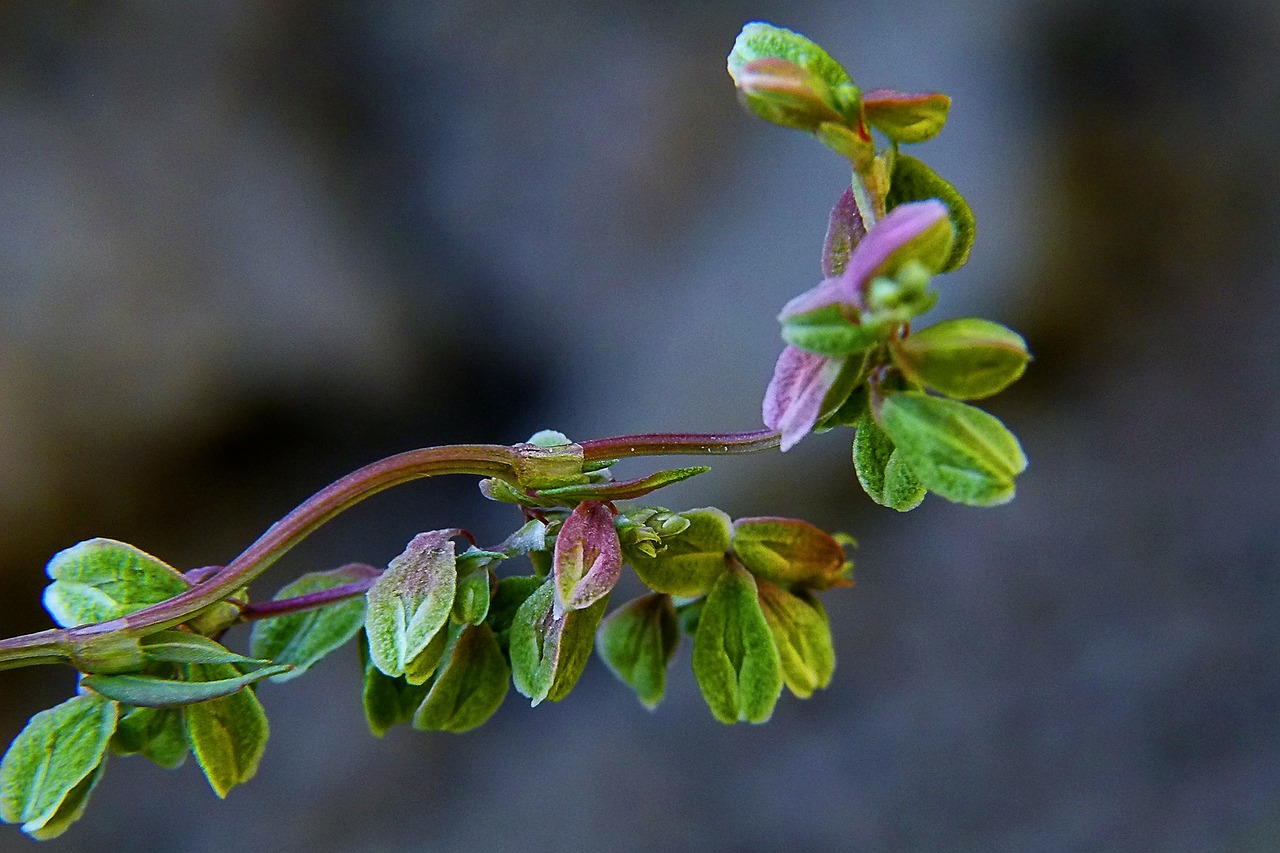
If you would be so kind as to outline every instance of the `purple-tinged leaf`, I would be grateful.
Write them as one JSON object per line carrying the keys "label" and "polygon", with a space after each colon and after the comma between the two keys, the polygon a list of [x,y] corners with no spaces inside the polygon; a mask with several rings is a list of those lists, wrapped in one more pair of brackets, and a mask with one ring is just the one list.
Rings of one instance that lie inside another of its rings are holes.
{"label": "purple-tinged leaf", "polygon": [[612,590],[621,575],[622,561],[620,545],[612,514],[608,507],[597,501],[582,501],[565,521],[557,537],[553,560],[557,605],[564,610],[579,610],[589,607]]}
{"label": "purple-tinged leaf", "polygon": [[943,93],[926,93],[910,94],[888,89],[877,89],[863,93],[863,107],[866,120],[890,138],[901,143],[919,143],[932,138],[940,132],[945,124],[952,100]]}
{"label": "purple-tinged leaf", "polygon": [[787,345],[778,359],[773,377],[767,389],[763,404],[763,417],[765,425],[781,433],[781,448],[785,453],[813,429],[824,409],[824,401],[839,377],[844,365],[844,359],[833,359],[809,353],[794,346]]}
{"label": "purple-tinged leaf", "polygon": [[866,233],[866,228],[856,203],[852,189],[847,187],[831,212],[823,250],[822,269],[824,278],[830,279],[839,276],[845,269],[852,251]]}
{"label": "purple-tinged leaf", "polygon": [[826,532],[807,522],[797,519],[773,517],[739,518],[734,524],[733,549],[740,561],[756,576],[783,586],[802,586],[819,590],[849,584],[845,573],[846,554],[838,542]]}

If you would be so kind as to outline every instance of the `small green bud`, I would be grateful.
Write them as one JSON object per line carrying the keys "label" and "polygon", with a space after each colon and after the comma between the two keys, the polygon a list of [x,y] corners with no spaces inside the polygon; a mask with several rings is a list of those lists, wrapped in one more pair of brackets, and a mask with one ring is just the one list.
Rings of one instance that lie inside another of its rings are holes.
{"label": "small green bud", "polygon": [[655,591],[680,596],[699,596],[707,593],[724,570],[726,554],[730,547],[732,523],[728,515],[715,508],[703,508],[681,513],[690,525],[681,533],[663,540],[667,547],[651,559],[636,553],[630,555],[631,563],[641,581]]}
{"label": "small green bud", "polygon": [[863,94],[863,107],[866,120],[894,141],[902,143],[918,143],[933,138],[942,130],[948,114],[951,101],[949,97],[940,93],[908,94],[886,89],[876,89]]}
{"label": "small green bud", "polygon": [[508,691],[510,671],[501,649],[490,627],[484,624],[456,627],[443,668],[413,717],[413,728],[421,730],[464,732],[479,726],[496,712]]}
{"label": "small green bud", "polygon": [[767,517],[737,519],[734,523],[732,546],[734,553],[746,568],[756,576],[784,586],[802,586],[820,590],[839,585],[848,585],[843,574],[847,556],[835,538],[813,525],[798,519]]}
{"label": "small green bud", "polygon": [[979,506],[990,506],[1007,502],[1014,497],[1014,478],[1026,468],[1026,458],[1016,438],[994,417],[978,409],[957,401],[916,392],[887,394],[881,402],[878,421],[916,477],[930,490],[953,502]]}
{"label": "small green bud", "polygon": [[895,364],[908,378],[949,396],[960,399],[978,399],[990,396],[1004,389],[1022,375],[1030,358],[1022,337],[1000,324],[975,318],[946,320],[890,343],[890,350]]}
{"label": "small green bud", "polygon": [[878,504],[903,512],[909,511],[919,505],[925,497],[927,490],[899,455],[892,441],[876,423],[869,410],[865,410],[857,425],[853,445],[853,458],[858,479],[865,492]]}
{"label": "small green bud", "polygon": [[748,107],[759,116],[770,122],[786,127],[812,132],[825,123],[841,122],[844,118],[833,105],[833,96],[821,79],[793,62],[777,57],[765,57],[746,63],[741,69],[737,78],[738,89]]}
{"label": "small green bud", "polygon": [[759,598],[763,614],[777,646],[784,683],[791,692],[799,698],[808,698],[817,689],[827,688],[835,668],[835,656],[828,617],[820,602],[808,593],[796,595],[779,586],[763,581],[757,581]]}
{"label": "small green bud", "polygon": [[702,610],[694,638],[692,657],[693,671],[705,701],[717,720],[730,724],[741,720],[762,724],[770,718],[783,685],[783,679],[778,650],[758,599],[756,582],[751,574],[731,560],[708,596]]}
{"label": "small green bud", "polygon": [[675,609],[669,596],[655,593],[632,601],[607,616],[597,632],[596,650],[612,672],[635,690],[640,701],[649,709],[655,708],[664,695],[667,669],[677,646],[680,629]]}

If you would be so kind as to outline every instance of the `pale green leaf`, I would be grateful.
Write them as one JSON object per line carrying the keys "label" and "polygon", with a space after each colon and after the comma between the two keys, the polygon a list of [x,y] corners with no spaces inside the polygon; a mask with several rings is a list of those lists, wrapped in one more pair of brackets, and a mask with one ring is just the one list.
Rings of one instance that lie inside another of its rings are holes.
{"label": "pale green leaf", "polygon": [[703,606],[694,638],[692,658],[693,670],[704,698],[715,717],[728,724],[744,720],[761,724],[770,718],[783,685],[779,653],[758,600],[756,582],[748,571],[732,563],[716,583]]}
{"label": "pale green leaf", "polygon": [[423,651],[449,618],[455,596],[457,579],[454,546],[451,538],[459,532],[454,529],[421,533],[411,541],[403,554],[392,560],[388,568],[369,589],[365,626],[369,641],[371,656],[376,666],[387,675],[396,676],[404,673],[407,665]]}
{"label": "pale green leaf", "polygon": [[[182,709],[184,726],[190,747],[216,794],[223,799],[233,787],[248,781],[256,774],[269,734],[268,722],[263,708],[251,690],[242,690],[223,697],[186,706]],[[190,677],[207,684],[232,679],[236,672],[233,666],[220,664],[206,665],[193,664],[187,667]]]}
{"label": "pale green leaf", "polygon": [[92,774],[102,761],[118,720],[118,705],[92,693],[77,696],[34,716],[17,736],[0,762],[0,818],[9,823],[21,823],[25,832],[34,834],[53,821],[59,810],[81,783]]}
{"label": "pale green leaf", "polygon": [[98,538],[79,543],[54,555],[45,571],[54,582],[44,592],[44,605],[61,627],[72,627],[113,619],[168,599],[185,591],[190,585],[180,572],[154,557],[128,544],[108,539]]}
{"label": "pale green leaf", "polygon": [[[366,604],[365,597],[361,595],[319,608],[255,621],[250,640],[250,649],[254,656],[293,666],[293,670],[274,677],[272,681],[281,682],[299,676],[322,658],[344,645],[360,630],[364,623]],[[357,567],[343,567],[338,569],[305,574],[280,590],[272,600],[281,601],[358,582],[368,578],[367,570]]]}

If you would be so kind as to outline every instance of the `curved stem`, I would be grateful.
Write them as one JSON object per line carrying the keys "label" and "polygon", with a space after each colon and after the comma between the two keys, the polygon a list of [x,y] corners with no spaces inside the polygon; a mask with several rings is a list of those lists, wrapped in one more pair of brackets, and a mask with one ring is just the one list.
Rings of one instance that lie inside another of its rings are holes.
{"label": "curved stem", "polygon": [[[412,480],[444,474],[467,474],[518,481],[519,448],[497,445],[458,445],[420,449],[391,456],[359,469],[322,489],[273,525],[234,560],[175,597],[113,620],[65,629],[52,629],[0,641],[0,669],[44,663],[75,662],[87,645],[104,636],[126,632],[141,635],[182,624],[253,580],[306,536],[343,511],[380,491]],[[742,433],[660,433],[613,437],[580,443],[584,463],[617,458],[668,455],[719,455],[757,452],[778,447],[779,433],[766,429]],[[271,605],[258,605],[250,609],[250,618],[278,615]],[[356,594],[356,589],[338,594]]]}

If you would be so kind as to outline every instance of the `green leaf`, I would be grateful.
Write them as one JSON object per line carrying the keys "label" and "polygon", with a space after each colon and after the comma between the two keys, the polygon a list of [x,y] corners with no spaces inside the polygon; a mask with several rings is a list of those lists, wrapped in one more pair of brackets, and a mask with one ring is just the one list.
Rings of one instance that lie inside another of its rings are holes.
{"label": "green leaf", "polygon": [[908,94],[886,89],[876,89],[863,94],[863,107],[866,120],[892,140],[902,143],[919,143],[935,137],[942,129],[946,121],[951,102],[949,97],[940,93]]}
{"label": "green leaf", "polygon": [[184,763],[188,750],[181,712],[179,708],[160,708],[129,708],[122,715],[110,745],[113,752],[120,755],[141,754],[165,769],[173,769]]}
{"label": "green leaf", "polygon": [[496,712],[506,695],[511,672],[491,628],[485,624],[460,626],[452,631],[457,635],[453,641],[445,664],[413,718],[413,725],[415,729],[463,732],[479,726]]}
{"label": "green leaf", "polygon": [[627,500],[641,497],[659,489],[710,471],[709,466],[693,466],[684,468],[659,471],[647,476],[627,481],[598,482],[540,489],[534,492],[534,499],[545,505],[545,501],[552,501],[552,505],[572,506],[585,500],[604,501]]}
{"label": "green leaf", "polygon": [[421,653],[447,621],[454,601],[457,580],[454,545],[450,540],[460,532],[456,528],[419,534],[411,541],[403,554],[393,560],[367,593],[368,605],[365,621],[372,659],[379,669],[387,675],[397,676],[405,673],[406,665]]}
{"label": "green leaf", "polygon": [[863,414],[868,411],[868,396],[867,387],[865,382],[854,389],[841,405],[832,412],[821,419],[814,429],[815,433],[825,432],[837,427],[849,427],[856,426]]}
{"label": "green leaf", "polygon": [[361,661],[364,674],[362,700],[367,722],[372,733],[380,738],[395,725],[409,722],[429,690],[429,685],[411,685],[402,677],[391,677],[384,674],[375,666],[368,652],[368,644],[365,635],[361,633],[359,642]]}
{"label": "green leaf", "polygon": [[844,585],[845,552],[834,538],[824,531],[802,520],[772,517],[740,518],[734,524],[732,547],[739,560],[755,576],[786,586],[802,585],[816,589],[825,589],[835,585]]}
{"label": "green leaf", "polygon": [[53,815],[38,828],[27,830],[32,839],[41,841],[50,840],[61,835],[76,821],[82,816],[87,806],[89,797],[104,773],[106,760],[105,755],[93,771],[76,785],[66,796]]}
{"label": "green leaf", "polygon": [[420,653],[405,664],[403,675],[408,684],[416,686],[427,683],[437,669],[445,653],[447,643],[448,633],[447,626],[442,626],[430,640]]}
{"label": "green leaf", "polygon": [[172,663],[229,663],[247,666],[264,666],[272,664],[272,660],[252,658],[236,653],[209,638],[184,631],[164,630],[143,638],[141,647],[146,658],[151,660]]}
{"label": "green leaf", "polygon": [[886,207],[891,210],[901,204],[933,198],[941,199],[947,206],[954,229],[955,236],[948,258],[938,271],[949,272],[959,268],[967,261],[974,242],[977,221],[968,203],[953,185],[941,178],[928,166],[916,158],[901,153],[895,159],[889,192],[886,197]]}
{"label": "green leaf", "polygon": [[607,595],[586,609],[558,612],[555,607],[554,580],[550,578],[521,604],[511,625],[509,636],[509,650],[513,679],[516,689],[536,706],[545,699],[558,701],[568,694],[581,675],[592,650],[594,635],[608,600]]}
{"label": "green leaf", "polygon": [[951,397],[966,400],[985,398],[999,392],[1021,377],[1030,358],[1023,337],[1000,324],[976,318],[965,318],[944,321],[889,343],[894,363],[908,378]]}
{"label": "green leaf", "polygon": [[[93,775],[102,762],[118,718],[118,705],[95,694],[82,694],[34,715],[10,746],[0,763],[0,818],[9,823],[21,823],[25,832],[34,836],[52,822],[59,832],[77,816],[93,782],[88,782],[83,790],[76,789]],[[64,805],[71,805],[75,814],[70,819],[58,813]]]}
{"label": "green leaf", "polygon": [[85,676],[81,681],[82,686],[111,699],[135,707],[166,708],[199,703],[235,694],[250,684],[289,670],[287,665],[266,666],[243,675],[234,667],[227,664],[194,664],[189,667],[190,671],[197,673],[216,671],[226,673],[223,677],[208,681],[176,680],[146,674],[96,675]]}
{"label": "green leaf", "polygon": [[473,573],[461,579],[458,584],[452,611],[452,618],[459,623],[480,624],[486,619],[490,606],[492,577],[487,570]]}
{"label": "green leaf", "polygon": [[[184,727],[189,745],[215,793],[223,799],[234,786],[246,782],[255,775],[269,736],[269,727],[264,710],[252,690],[242,690],[223,697],[186,706],[182,710]],[[208,665],[194,664],[187,667],[189,677],[205,684],[228,681],[234,677],[235,669],[229,665],[218,664]]]}
{"label": "green leaf", "polygon": [[781,59],[798,66],[818,78],[831,90],[838,91],[853,88],[849,73],[821,47],[806,37],[792,31],[763,22],[752,22],[745,25],[735,41],[727,62],[728,70],[736,85],[740,86],[744,67],[751,63],[768,58]]}
{"label": "green leaf", "polygon": [[909,511],[919,505],[928,491],[897,452],[893,441],[876,423],[869,410],[865,410],[857,425],[853,445],[853,459],[858,479],[864,490],[876,503],[903,512]]}
{"label": "green leaf", "polygon": [[829,357],[839,357],[860,353],[881,342],[885,332],[882,327],[863,325],[845,316],[840,304],[832,304],[804,314],[788,316],[782,323],[782,337],[786,342],[806,351]]}
{"label": "green leaf", "polygon": [[508,634],[518,609],[532,594],[543,586],[545,578],[534,576],[513,576],[500,579],[491,599],[489,611],[486,620],[493,630],[500,646],[506,651],[508,645]]}
{"label": "green leaf", "polygon": [[185,591],[190,585],[180,572],[152,556],[128,544],[108,539],[98,538],[79,543],[54,555],[45,571],[54,582],[44,591],[44,605],[57,623],[65,628],[114,619],[168,599]]}
{"label": "green leaf", "polygon": [[716,719],[728,724],[743,720],[760,724],[770,718],[783,685],[779,653],[759,603],[756,583],[752,575],[740,566],[732,563],[723,573],[706,599],[694,638],[692,658],[693,670],[703,696]]}
{"label": "green leaf", "polygon": [[835,656],[828,618],[820,602],[810,594],[798,596],[776,585],[763,581],[758,581],[758,591],[761,608],[778,650],[783,680],[788,689],[799,698],[808,698],[815,690],[827,687],[834,672]]}
{"label": "green leaf", "polygon": [[683,600],[675,605],[681,631],[686,635],[695,636],[706,597],[689,600]]}
{"label": "green leaf", "polygon": [[666,548],[653,558],[643,557],[637,553],[631,554],[631,564],[642,582],[655,591],[680,596],[699,596],[708,592],[724,570],[726,553],[730,547],[732,524],[728,515],[712,506],[679,513],[691,523],[683,532],[665,540]]}
{"label": "green leaf", "polygon": [[784,127],[813,132],[826,123],[844,123],[844,118],[831,91],[820,77],[797,64],[781,58],[770,56],[748,62],[741,66],[734,78],[737,86],[747,106],[761,118]]}
{"label": "green leaf", "polygon": [[596,651],[614,674],[634,689],[640,701],[651,710],[661,701],[665,692],[667,670],[679,640],[679,622],[670,596],[655,593],[634,600],[616,610],[603,620],[596,637]]}
{"label": "green leaf", "polygon": [[[357,596],[317,609],[274,617],[255,622],[250,639],[250,649],[254,656],[292,665],[293,670],[274,677],[273,681],[282,682],[301,675],[319,660],[347,643],[358,632],[364,623],[366,604],[365,596]],[[346,565],[338,569],[305,574],[279,591],[273,600],[278,601],[327,590],[368,579],[368,570]]]}
{"label": "green leaf", "polygon": [[908,392],[886,395],[880,410],[880,425],[896,446],[896,450],[923,484],[930,490],[951,501],[976,506],[989,506],[1005,503],[1014,497],[1014,478],[1025,469],[1027,462],[1017,439],[993,416],[964,403],[920,393]]}

